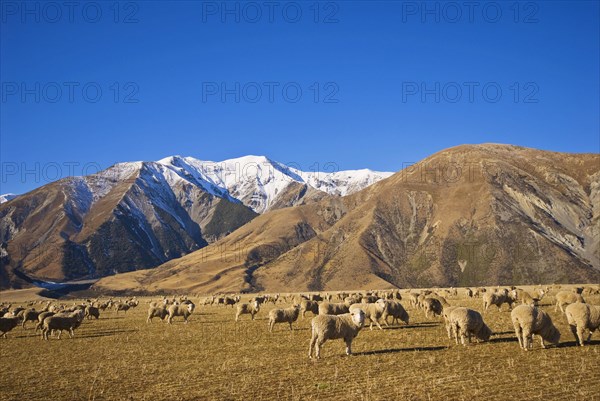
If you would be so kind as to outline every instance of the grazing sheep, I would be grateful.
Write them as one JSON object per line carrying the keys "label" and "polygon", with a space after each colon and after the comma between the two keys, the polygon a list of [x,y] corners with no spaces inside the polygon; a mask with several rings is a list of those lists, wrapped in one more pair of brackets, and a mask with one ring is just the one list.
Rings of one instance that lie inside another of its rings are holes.
{"label": "grazing sheep", "polygon": [[237,305],[237,309],[235,319],[236,323],[239,319],[240,315],[245,314],[250,314],[251,316],[251,320],[254,320],[254,316],[258,313],[260,309],[260,304],[256,301],[254,301],[250,303],[242,303]]}
{"label": "grazing sheep", "polygon": [[434,316],[439,316],[442,314],[443,308],[442,302],[437,298],[435,298],[428,296],[421,300],[421,304],[424,310],[426,318],[429,318],[430,311]]}
{"label": "grazing sheep", "polygon": [[170,305],[168,309],[168,323],[172,325],[172,321],[175,316],[182,316],[184,319],[184,323],[188,323],[189,316],[193,313],[195,306],[191,301],[186,301],[185,303],[178,305]]}
{"label": "grazing sheep", "polygon": [[511,290],[510,294],[507,289],[503,289],[492,292],[485,292],[483,296],[483,307],[486,312],[491,305],[496,305],[500,312],[502,304],[506,303],[509,305],[509,309],[512,309],[512,305],[516,302],[516,292]]}
{"label": "grazing sheep", "polygon": [[308,357],[312,358],[314,349],[314,356],[319,360],[321,348],[325,341],[332,339],[343,339],[346,344],[346,354],[351,356],[351,348],[352,342],[364,325],[365,314],[361,309],[357,309],[349,313],[336,316],[332,315],[319,315],[313,318],[311,322],[312,335],[310,343]]}
{"label": "grazing sheep", "polygon": [[565,312],[569,326],[576,340],[580,346],[584,346],[584,334],[586,330],[589,330],[589,335],[587,339],[589,343],[593,332],[597,330],[600,326],[600,307],[583,303],[573,303],[566,307]]}
{"label": "grazing sheep", "polygon": [[560,333],[553,323],[549,315],[537,307],[526,305],[518,305],[511,313],[511,318],[520,347],[526,351],[532,348],[532,339],[534,334],[541,336],[541,347],[545,348],[544,340],[554,344],[558,344],[560,337]]}
{"label": "grazing sheep", "polygon": [[515,292],[517,296],[516,298],[518,302],[519,301],[523,304],[533,306],[537,306],[539,299],[537,298],[532,297],[529,293],[523,290],[519,289]]}
{"label": "grazing sheep", "polygon": [[315,315],[319,315],[319,303],[315,301],[307,300],[302,300],[300,303],[300,308],[303,319],[304,318],[307,311],[311,312]]}
{"label": "grazing sheep", "polygon": [[483,341],[488,341],[493,332],[489,328],[484,322],[480,313],[474,310],[462,307],[458,307],[450,313],[450,325],[455,337],[456,344],[458,344],[458,339],[460,335],[462,345],[465,346],[465,338],[468,338],[468,342],[471,343],[471,334]]}
{"label": "grazing sheep", "polygon": [[451,312],[459,307],[460,306],[446,306],[448,307],[444,307],[442,314],[443,317],[445,321],[445,327],[447,331],[448,338],[452,340],[452,327],[450,317]]}
{"label": "grazing sheep", "polygon": [[85,309],[85,317],[88,319],[92,319],[93,316],[96,320],[99,319],[99,314],[100,316],[99,310],[98,308],[94,306],[88,305]]}
{"label": "grazing sheep", "polygon": [[396,301],[387,301],[387,309],[383,312],[382,318],[388,326],[388,317],[392,315],[393,321],[392,319],[392,324],[394,324],[399,320],[403,321],[405,324],[409,324],[409,316],[405,309],[400,302]]}
{"label": "grazing sheep", "polygon": [[470,298],[472,298],[474,294],[473,295],[473,290],[469,288],[466,288],[465,291],[466,296]]}
{"label": "grazing sheep", "polygon": [[152,303],[148,310],[147,317],[147,323],[152,323],[153,318],[157,317],[163,321],[165,320],[165,319],[169,314],[166,304],[152,306]]}
{"label": "grazing sheep", "polygon": [[63,330],[69,330],[70,339],[74,337],[74,329],[78,328],[84,319],[84,313],[82,310],[78,310],[66,315],[55,315],[44,318],[42,329],[42,339],[48,340],[48,334],[54,330],[59,330],[58,339],[60,339]]}
{"label": "grazing sheep", "polygon": [[319,305],[318,310],[319,315],[337,315],[344,314],[349,312],[349,306],[345,303],[332,303],[324,302]]}
{"label": "grazing sheep", "polygon": [[16,317],[0,317],[0,332],[2,337],[7,338],[7,333],[17,326],[21,321],[21,318],[14,316]]}
{"label": "grazing sheep", "polygon": [[381,331],[382,328],[379,322],[380,319],[387,310],[388,305],[386,300],[380,298],[374,303],[368,303],[354,304],[350,306],[349,311],[352,312],[353,310],[360,309],[365,313],[365,318],[369,318],[370,322],[370,330],[372,330],[373,324],[374,322]]}
{"label": "grazing sheep", "polygon": [[555,309],[555,313],[560,307],[561,312],[564,313],[564,307],[570,304],[577,303],[577,302],[581,303],[585,303],[585,301],[582,296],[582,295],[572,291],[561,291],[556,294],[555,298],[556,302]]}
{"label": "grazing sheep", "polygon": [[276,323],[289,323],[290,330],[293,330],[292,323],[296,321],[299,315],[300,309],[300,305],[295,304],[291,308],[281,309],[274,309],[269,312],[269,332],[272,332],[273,328]]}

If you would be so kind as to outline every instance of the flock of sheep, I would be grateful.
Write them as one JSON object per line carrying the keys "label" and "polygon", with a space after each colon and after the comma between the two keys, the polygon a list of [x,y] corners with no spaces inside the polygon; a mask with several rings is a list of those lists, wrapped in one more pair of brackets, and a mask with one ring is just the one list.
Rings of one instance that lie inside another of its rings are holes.
{"label": "flock of sheep", "polygon": [[[390,316],[393,324],[399,321],[409,324],[409,315],[400,301],[404,298],[399,290],[365,291],[350,293],[303,294],[282,296],[269,294],[253,296],[246,302],[241,302],[241,295],[217,295],[204,298],[202,303],[205,307],[211,305],[235,308],[235,323],[244,315],[249,315],[252,321],[266,304],[271,303],[276,307],[268,311],[268,331],[272,332],[276,324],[288,324],[290,331],[299,317],[311,312],[314,316],[311,321],[311,336],[308,353],[309,358],[320,358],[321,348],[328,339],[343,339],[346,345],[346,354],[350,355],[353,341],[368,320],[372,331],[374,325],[383,330],[382,324],[389,326]],[[545,348],[545,343],[558,344],[561,336],[549,315],[537,305],[551,290],[559,290],[555,295],[555,311],[562,310],[577,343],[582,346],[600,326],[600,307],[586,303],[583,294],[600,295],[600,288],[586,287],[567,290],[539,288],[533,296],[526,291],[513,287],[509,288],[494,288],[462,289],[466,298],[481,297],[483,314],[494,304],[499,310],[506,303],[511,311],[511,319],[520,347],[525,350],[531,349],[534,335],[540,336],[541,345]],[[71,337],[85,319],[100,318],[100,312],[111,308],[117,313],[137,307],[140,303],[136,298],[125,300],[91,300],[70,306],[46,303],[42,309],[36,310],[31,302],[27,307],[12,308],[12,305],[0,305],[0,334],[5,338],[7,333],[20,324],[24,328],[28,321],[37,322],[36,329],[41,331],[41,338],[47,340],[55,332],[58,339],[65,329]],[[411,307],[422,310],[426,317],[440,317],[444,319],[446,331],[449,338],[466,345],[474,337],[480,341],[488,341],[493,334],[480,312],[467,307],[449,304],[447,299],[459,297],[458,289],[445,289],[440,291],[427,290],[403,292]],[[172,325],[174,317],[182,317],[186,324],[197,307],[188,297],[170,298],[164,297],[160,300],[149,302],[146,322],[151,324],[155,317]],[[277,307],[278,303],[286,303],[291,306],[284,308]],[[585,340],[586,330],[589,334]]]}

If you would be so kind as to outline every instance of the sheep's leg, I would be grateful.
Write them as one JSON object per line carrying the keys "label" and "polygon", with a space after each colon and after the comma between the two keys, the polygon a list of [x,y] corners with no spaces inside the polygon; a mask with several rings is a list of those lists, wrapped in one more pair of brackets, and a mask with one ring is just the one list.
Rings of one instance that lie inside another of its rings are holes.
{"label": "sheep's leg", "polygon": [[293,331],[292,322],[288,322],[289,324],[290,331]]}
{"label": "sheep's leg", "polygon": [[570,329],[576,341],[576,345],[581,345],[580,337],[579,336],[578,337],[577,326],[573,325],[569,325]]}
{"label": "sheep's leg", "polygon": [[240,314],[238,313],[236,313],[235,320],[235,322],[238,322]]}
{"label": "sheep's leg", "polygon": [[69,334],[70,338],[73,338],[74,336],[74,332],[73,328],[70,328]]}
{"label": "sheep's leg", "polygon": [[275,321],[271,320],[269,322],[269,332],[272,332],[274,324],[274,322]]}
{"label": "sheep's leg", "polygon": [[315,347],[315,353],[316,359],[320,359],[320,356],[321,348],[325,340],[321,338],[317,338],[317,339]]}
{"label": "sheep's leg", "polygon": [[[584,346],[584,331],[585,331],[584,327],[578,325],[577,328],[577,335],[579,339],[580,345],[580,346]],[[591,331],[590,333],[590,338],[591,336]],[[589,343],[589,339],[588,337],[588,341]]]}
{"label": "sheep's leg", "polygon": [[522,338],[522,330],[519,324],[517,323],[514,324],[515,333],[517,337],[519,344],[520,348],[524,348],[524,346]]}
{"label": "sheep's leg", "polygon": [[547,347],[545,346],[543,337],[540,334],[540,339],[541,347],[544,349]]}
{"label": "sheep's leg", "polygon": [[346,355],[351,355],[352,353],[351,348],[352,342],[352,338],[347,338],[345,339],[346,347]]}
{"label": "sheep's leg", "polygon": [[312,358],[313,348],[315,345],[317,338],[317,337],[313,331],[311,339],[309,346],[309,351],[308,356],[310,360]]}
{"label": "sheep's leg", "polygon": [[[375,323],[380,330],[383,330],[378,320],[379,319],[375,319]],[[372,321],[373,323],[373,320]]]}

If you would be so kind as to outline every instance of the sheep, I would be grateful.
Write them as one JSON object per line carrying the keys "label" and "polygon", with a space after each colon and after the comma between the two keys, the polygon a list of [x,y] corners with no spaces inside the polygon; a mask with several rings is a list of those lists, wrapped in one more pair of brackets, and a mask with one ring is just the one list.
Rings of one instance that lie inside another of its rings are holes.
{"label": "sheep", "polygon": [[569,291],[561,291],[556,294],[555,298],[556,302],[555,307],[555,313],[560,307],[561,312],[564,313],[564,307],[570,304],[577,303],[577,302],[581,303],[585,303],[585,301],[581,295],[575,292]]}
{"label": "sheep", "polygon": [[353,310],[360,309],[365,313],[365,318],[369,318],[370,322],[370,330],[372,330],[373,324],[374,322],[381,331],[382,329],[379,320],[387,310],[388,305],[386,301],[380,298],[374,303],[368,303],[354,304],[350,306],[349,311],[352,312]]}
{"label": "sheep", "polygon": [[14,316],[16,317],[0,317],[0,332],[2,337],[7,338],[7,333],[20,324],[22,318]]}
{"label": "sheep", "polygon": [[448,306],[443,308],[442,317],[444,318],[445,322],[445,327],[447,331],[448,338],[451,339],[453,338],[452,332],[452,328],[451,324],[450,317],[451,312],[459,307],[460,306]]}
{"label": "sheep", "polygon": [[349,312],[349,305],[342,303],[332,303],[324,302],[319,305],[318,310],[319,315],[337,315],[344,314]]}
{"label": "sheep", "polygon": [[193,313],[195,306],[191,301],[187,301],[183,304],[179,305],[170,305],[168,309],[168,323],[172,325],[172,321],[175,316],[183,316],[184,320],[184,323],[188,323],[189,316]]}
{"label": "sheep", "polygon": [[502,304],[506,303],[509,305],[509,309],[512,309],[512,305],[516,300],[516,291],[513,290],[509,293],[507,289],[503,289],[492,292],[485,292],[483,296],[483,307],[486,312],[491,305],[496,305],[499,311],[501,308]]}
{"label": "sheep", "polygon": [[322,345],[329,339],[343,339],[346,344],[346,354],[351,355],[351,348],[352,342],[362,328],[364,324],[365,315],[363,309],[356,309],[349,313],[340,315],[319,315],[314,317],[311,322],[311,326],[312,334],[308,354],[309,358],[313,358],[313,348],[316,359],[320,359],[320,353]]}
{"label": "sheep", "polygon": [[434,316],[441,316],[443,309],[442,302],[437,298],[435,298],[428,296],[421,300],[421,304],[425,312],[426,318],[429,318],[430,311]]}
{"label": "sheep", "polygon": [[124,311],[125,313],[129,310],[131,306],[127,303],[117,303],[116,302],[115,307],[117,313],[117,315],[119,311]]}
{"label": "sheep", "polygon": [[39,312],[34,309],[25,309],[27,310],[22,310],[19,314],[19,316],[22,320],[22,328],[25,329],[26,321],[30,321],[34,322],[38,320],[38,317],[41,312]]}
{"label": "sheep", "polygon": [[485,324],[480,313],[474,310],[462,307],[458,307],[450,312],[450,326],[452,331],[454,332],[456,344],[458,344],[458,339],[460,335],[462,345],[465,346],[465,338],[468,338],[468,342],[471,343],[471,334],[483,341],[488,341],[492,333],[491,329]]}
{"label": "sheep", "polygon": [[84,318],[84,313],[82,310],[78,310],[67,315],[55,315],[44,318],[42,329],[42,339],[48,340],[48,334],[53,330],[59,330],[58,338],[59,340],[63,330],[69,330],[69,334],[70,338],[74,338],[74,329],[78,328],[82,322]]}
{"label": "sheep", "polygon": [[319,315],[319,303],[315,301],[307,300],[303,300],[300,302],[300,306],[302,317],[303,318],[304,318],[307,311],[311,312],[315,315]]}
{"label": "sheep", "polygon": [[518,305],[511,313],[511,318],[520,347],[526,351],[532,348],[532,339],[534,334],[541,336],[541,347],[545,348],[544,340],[554,344],[558,344],[560,337],[560,333],[553,323],[549,315],[538,307],[527,305]]}
{"label": "sheep", "polygon": [[35,328],[35,332],[42,329],[43,325],[44,318],[55,315],[55,312],[52,312],[48,311],[46,312],[41,312],[38,316],[38,322]]}
{"label": "sheep", "polygon": [[235,319],[236,323],[239,319],[240,315],[245,314],[250,314],[251,316],[251,320],[254,320],[255,315],[259,312],[260,308],[260,304],[256,301],[249,303],[242,303],[237,305],[237,309]]}
{"label": "sheep", "polygon": [[276,323],[289,323],[290,330],[293,330],[292,323],[296,321],[299,315],[300,307],[297,303],[290,308],[282,309],[274,309],[269,312],[269,332],[272,332],[273,328]]}
{"label": "sheep", "polygon": [[393,321],[392,319],[392,324],[394,324],[399,320],[403,321],[405,324],[409,324],[409,316],[405,309],[400,302],[396,301],[387,301],[387,309],[383,312],[382,318],[388,326],[388,317],[392,315]]}
{"label": "sheep", "polygon": [[96,320],[99,319],[99,314],[100,316],[99,310],[98,308],[94,306],[89,305],[87,306],[86,306],[84,314],[87,319],[92,319],[92,317],[95,317]]}
{"label": "sheep", "polygon": [[586,330],[589,330],[589,335],[587,339],[589,343],[593,332],[597,330],[600,326],[600,307],[583,303],[573,303],[566,307],[565,312],[569,326],[576,340],[580,346],[584,346],[584,334]]}
{"label": "sheep", "polygon": [[[359,303],[362,301],[362,296],[353,295],[351,296],[345,297],[343,303],[348,307],[350,307],[352,304]],[[348,313],[346,312],[348,311],[344,312],[342,313]]]}
{"label": "sheep", "polygon": [[409,293],[408,296],[411,307],[416,308],[418,305],[418,300],[419,294],[413,293]]}
{"label": "sheep", "polygon": [[539,299],[537,298],[532,297],[529,293],[523,290],[519,289],[517,291],[516,289],[517,300],[524,304],[532,306],[537,306]]}
{"label": "sheep", "polygon": [[465,293],[468,298],[472,298],[474,294],[473,295],[473,290],[469,288],[466,288],[465,291]]}
{"label": "sheep", "polygon": [[157,317],[164,321],[165,319],[169,314],[168,310],[167,309],[166,304],[153,306],[152,307],[152,303],[148,310],[147,317],[147,323],[152,323],[153,317]]}

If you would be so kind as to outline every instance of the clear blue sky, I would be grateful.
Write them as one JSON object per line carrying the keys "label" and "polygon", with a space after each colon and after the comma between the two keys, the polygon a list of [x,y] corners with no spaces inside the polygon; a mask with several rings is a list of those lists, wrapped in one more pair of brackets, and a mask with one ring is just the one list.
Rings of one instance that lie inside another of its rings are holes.
{"label": "clear blue sky", "polygon": [[[225,11],[221,2],[120,2],[82,2],[74,9],[37,2],[12,2],[2,1],[0,72],[2,85],[0,121],[2,174],[0,193],[23,193],[71,171],[78,175],[119,161],[156,160],[175,153],[212,161],[250,154],[265,155],[282,162],[293,162],[305,169],[333,161],[342,169],[368,168],[395,171],[438,150],[464,143],[498,142],[566,152],[600,152],[599,56],[600,13],[598,1],[522,2],[481,2],[473,11],[459,3],[429,2],[425,11],[419,2],[382,1],[282,2],[272,10],[267,2],[229,2]],[[230,91],[239,83],[239,104],[231,92],[222,99],[221,83]],[[421,97],[422,85],[433,92]],[[298,87],[303,95],[294,103]],[[497,87],[503,92],[494,103]],[[436,83],[439,87],[439,103],[435,97]],[[96,89],[103,94],[96,100]]]}

